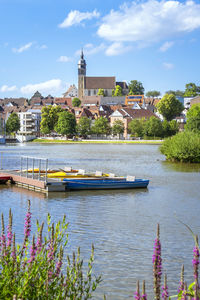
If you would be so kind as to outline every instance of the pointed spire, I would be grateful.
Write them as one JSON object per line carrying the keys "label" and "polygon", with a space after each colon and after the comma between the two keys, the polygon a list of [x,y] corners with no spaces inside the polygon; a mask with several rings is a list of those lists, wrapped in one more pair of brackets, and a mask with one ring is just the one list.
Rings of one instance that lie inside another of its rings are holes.
{"label": "pointed spire", "polygon": [[84,59],[83,48],[81,50],[81,59]]}

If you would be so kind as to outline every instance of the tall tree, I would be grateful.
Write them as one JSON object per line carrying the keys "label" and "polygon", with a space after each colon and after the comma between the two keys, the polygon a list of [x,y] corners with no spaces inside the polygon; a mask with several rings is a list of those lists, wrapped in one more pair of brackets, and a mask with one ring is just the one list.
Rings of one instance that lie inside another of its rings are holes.
{"label": "tall tree", "polygon": [[85,117],[81,117],[77,126],[77,130],[80,136],[84,137],[85,138],[90,134],[91,124],[91,120],[89,118]]}
{"label": "tall tree", "polygon": [[7,120],[6,125],[6,131],[8,134],[15,133],[20,129],[20,120],[17,114],[18,113],[12,112],[14,113],[11,113]]}
{"label": "tall tree", "polygon": [[117,135],[123,134],[124,132],[124,123],[120,120],[115,120],[112,127],[112,132],[114,136]]}
{"label": "tall tree", "polygon": [[184,91],[178,90],[173,91],[175,90],[169,90],[165,92],[167,93],[165,94],[172,94],[178,97],[184,97]]}
{"label": "tall tree", "polygon": [[144,124],[145,120],[143,119],[133,119],[129,124],[128,128],[130,133],[132,133],[130,134],[136,137],[142,137],[143,135]]}
{"label": "tall tree", "polygon": [[152,98],[160,96],[162,94],[158,91],[154,90],[150,91],[149,90],[146,94],[147,97],[152,97]]}
{"label": "tall tree", "polygon": [[185,85],[185,90],[184,97],[193,97],[197,96],[200,92],[200,87],[198,86],[194,83],[189,83]]}
{"label": "tall tree", "polygon": [[73,136],[76,132],[76,120],[74,114],[71,113],[67,111],[60,112],[57,124],[55,128],[57,130],[55,131],[61,134],[61,135],[65,135],[66,137]]}
{"label": "tall tree", "polygon": [[179,100],[177,100],[175,96],[171,94],[165,94],[161,100],[160,100],[156,106],[158,110],[158,111],[165,119],[169,121],[176,117],[177,116],[182,112],[184,108],[182,104]]}
{"label": "tall tree", "polygon": [[162,137],[163,133],[162,124],[161,120],[153,116],[151,118],[144,123],[144,134],[148,136],[161,137]]}
{"label": "tall tree", "polygon": [[185,129],[192,131],[195,131],[200,132],[200,104],[193,104],[189,110],[188,109],[187,116],[187,120],[186,124]]}
{"label": "tall tree", "polygon": [[129,95],[142,95],[144,94],[144,90],[145,90],[142,83],[141,82],[136,80],[132,80],[128,85],[129,91]]}
{"label": "tall tree", "polygon": [[100,88],[98,91],[97,95],[99,95],[105,97],[105,94],[104,89]]}
{"label": "tall tree", "polygon": [[116,97],[117,96],[122,96],[123,95],[122,90],[122,88],[118,85],[117,84],[115,88],[112,92],[112,96]]}
{"label": "tall tree", "polygon": [[96,118],[94,125],[92,127],[92,132],[98,135],[100,134],[104,134],[106,135],[110,134],[111,130],[110,125],[108,119],[104,118],[105,117],[101,117],[97,119]]}
{"label": "tall tree", "polygon": [[59,114],[64,110],[59,106],[54,106],[50,105],[42,108],[41,122],[40,127],[41,132],[45,134],[49,134],[50,133],[54,130],[56,125],[57,125]]}
{"label": "tall tree", "polygon": [[73,107],[79,107],[81,104],[81,100],[79,98],[75,97],[74,99],[73,97],[72,103]]}

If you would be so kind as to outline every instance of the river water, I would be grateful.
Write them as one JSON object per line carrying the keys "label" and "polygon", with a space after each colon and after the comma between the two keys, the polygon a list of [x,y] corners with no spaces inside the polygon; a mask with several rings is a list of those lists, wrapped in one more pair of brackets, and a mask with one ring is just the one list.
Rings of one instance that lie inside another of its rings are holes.
{"label": "river water", "polygon": [[22,238],[24,218],[27,206],[27,199],[31,200],[33,219],[45,220],[47,213],[50,213],[54,221],[60,220],[65,213],[69,224],[69,240],[68,249],[69,253],[81,246],[81,255],[86,262],[89,257],[91,245],[94,242],[95,250],[95,259],[94,270],[97,275],[101,274],[103,280],[95,294],[95,299],[103,299],[104,293],[110,300],[127,299],[133,299],[137,279],[146,281],[149,299],[153,299],[152,284],[152,262],[153,244],[156,234],[156,225],[160,222],[163,264],[163,272],[168,274],[168,284],[171,295],[176,292],[179,280],[181,266],[184,262],[186,272],[185,277],[189,284],[192,280],[192,252],[194,243],[190,232],[176,218],[189,225],[196,234],[200,233],[200,165],[174,164],[165,162],[165,157],[159,153],[159,146],[155,145],[117,144],[67,144],[63,145],[45,144],[12,145],[0,146],[0,151],[3,152],[2,167],[15,169],[20,167],[20,156],[26,155],[49,159],[49,167],[57,167],[70,166],[91,171],[98,170],[123,175],[134,175],[138,178],[150,179],[149,189],[100,191],[86,191],[59,193],[51,193],[47,196],[36,192],[30,191],[14,186],[9,187],[5,185],[0,186],[1,211],[7,216],[11,206],[14,217],[14,226],[19,242]]}

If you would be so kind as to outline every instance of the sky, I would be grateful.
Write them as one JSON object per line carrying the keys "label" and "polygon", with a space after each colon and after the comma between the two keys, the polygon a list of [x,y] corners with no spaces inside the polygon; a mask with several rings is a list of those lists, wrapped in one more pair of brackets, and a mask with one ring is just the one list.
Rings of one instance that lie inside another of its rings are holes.
{"label": "sky", "polygon": [[45,97],[50,94],[59,98],[65,92],[71,84],[77,85],[78,76],[77,65],[80,55],[80,50],[83,49],[87,65],[87,76],[115,76],[117,81],[124,81],[128,83],[132,80],[141,81],[145,89],[145,93],[151,90],[159,90],[162,95],[168,90],[184,90],[186,83],[193,82],[200,86],[200,1],[151,0],[137,1],[109,0],[55,0],[0,0],[0,98],[13,97],[21,97],[30,98],[37,90]]}

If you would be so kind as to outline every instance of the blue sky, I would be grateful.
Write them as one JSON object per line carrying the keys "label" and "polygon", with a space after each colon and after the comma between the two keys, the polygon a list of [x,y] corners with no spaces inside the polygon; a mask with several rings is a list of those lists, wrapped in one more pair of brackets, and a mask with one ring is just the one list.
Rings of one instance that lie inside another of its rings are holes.
{"label": "blue sky", "polygon": [[0,98],[9,97],[25,97],[30,98],[37,89],[45,96],[49,95],[60,96],[66,91],[70,84],[77,84],[77,64],[79,57],[80,49],[83,48],[87,65],[87,76],[116,76],[116,80],[129,82],[136,79],[142,82],[146,92],[150,90],[158,90],[163,94],[170,89],[177,89],[184,90],[186,83],[193,82],[200,85],[199,73],[200,67],[200,1],[165,1],[149,0],[145,1],[93,0],[0,0]]}

